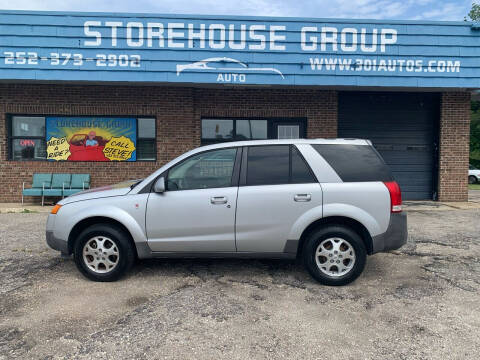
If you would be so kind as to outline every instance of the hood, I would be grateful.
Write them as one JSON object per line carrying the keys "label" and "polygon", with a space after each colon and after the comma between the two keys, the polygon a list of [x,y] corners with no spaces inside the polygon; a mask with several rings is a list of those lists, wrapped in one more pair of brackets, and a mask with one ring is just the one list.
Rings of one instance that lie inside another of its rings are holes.
{"label": "hood", "polygon": [[140,180],[129,180],[117,184],[100,187],[87,190],[78,193],[67,197],[58,202],[58,204],[63,205],[74,202],[108,197],[127,195],[131,190],[131,186]]}

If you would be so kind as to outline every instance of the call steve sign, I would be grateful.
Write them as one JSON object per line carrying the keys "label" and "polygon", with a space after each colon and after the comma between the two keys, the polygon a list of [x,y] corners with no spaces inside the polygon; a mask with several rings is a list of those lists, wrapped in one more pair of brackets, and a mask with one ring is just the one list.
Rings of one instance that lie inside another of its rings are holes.
{"label": "call steve sign", "polygon": [[468,22],[430,22],[337,20],[280,18],[184,16],[133,14],[18,12],[1,12],[0,29],[0,79],[69,80],[153,82],[315,85],[439,87],[479,87],[480,72],[477,66],[480,54],[477,34]]}

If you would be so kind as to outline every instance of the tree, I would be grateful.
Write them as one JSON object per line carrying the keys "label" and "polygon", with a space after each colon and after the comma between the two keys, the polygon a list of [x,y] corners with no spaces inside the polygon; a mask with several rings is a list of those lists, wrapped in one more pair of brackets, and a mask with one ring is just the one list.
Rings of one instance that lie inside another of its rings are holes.
{"label": "tree", "polygon": [[470,136],[470,163],[476,167],[480,167],[480,101],[471,101],[471,113]]}
{"label": "tree", "polygon": [[480,21],[480,4],[476,3],[472,3],[472,8],[464,19],[466,21]]}
{"label": "tree", "polygon": [[[480,101],[471,101],[471,114],[470,137],[470,163],[476,166],[476,167],[480,167]],[[465,18],[465,21],[480,21],[480,4],[474,2],[468,14]]]}

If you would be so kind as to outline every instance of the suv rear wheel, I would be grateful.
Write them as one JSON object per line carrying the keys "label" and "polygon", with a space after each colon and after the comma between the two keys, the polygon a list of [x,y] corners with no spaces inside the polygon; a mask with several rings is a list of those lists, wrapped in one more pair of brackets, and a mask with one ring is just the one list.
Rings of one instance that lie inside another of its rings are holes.
{"label": "suv rear wheel", "polygon": [[132,243],[125,233],[120,229],[114,226],[107,224],[95,224],[83,230],[75,242],[74,253],[75,262],[81,273],[91,280],[103,282],[114,281],[121,277],[126,271],[130,269],[135,260],[135,251]]}
{"label": "suv rear wheel", "polygon": [[364,243],[358,234],[349,228],[341,225],[330,225],[316,229],[308,235],[303,248],[303,259],[306,267],[309,272],[316,280],[325,285],[338,286],[347,284],[355,280],[362,272],[365,266],[366,260],[366,251]]}

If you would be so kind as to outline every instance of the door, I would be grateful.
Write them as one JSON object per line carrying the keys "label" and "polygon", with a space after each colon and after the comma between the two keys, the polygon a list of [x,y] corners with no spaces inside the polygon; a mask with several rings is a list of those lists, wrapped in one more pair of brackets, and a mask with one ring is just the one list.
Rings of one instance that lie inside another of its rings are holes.
{"label": "door", "polygon": [[266,146],[253,146],[244,149],[237,205],[236,236],[237,252],[255,252],[280,253],[284,251],[287,240],[296,240],[288,237],[293,225],[299,217],[312,208],[322,206],[322,196],[321,187],[297,148],[292,145],[270,145]]}
{"label": "door", "polygon": [[403,200],[418,200],[435,199],[437,183],[437,147],[439,108],[439,94],[425,93],[374,93],[343,92],[339,94],[338,137],[370,139],[391,169],[396,180],[401,187]]}
{"label": "door", "polygon": [[148,200],[146,214],[146,227],[149,246],[154,252],[235,252],[235,246],[234,225],[238,186],[238,176],[239,168],[234,165],[240,161],[240,153],[237,161],[237,148],[226,148],[199,153],[170,168],[166,177],[166,191],[160,194],[156,193],[151,193]]}

